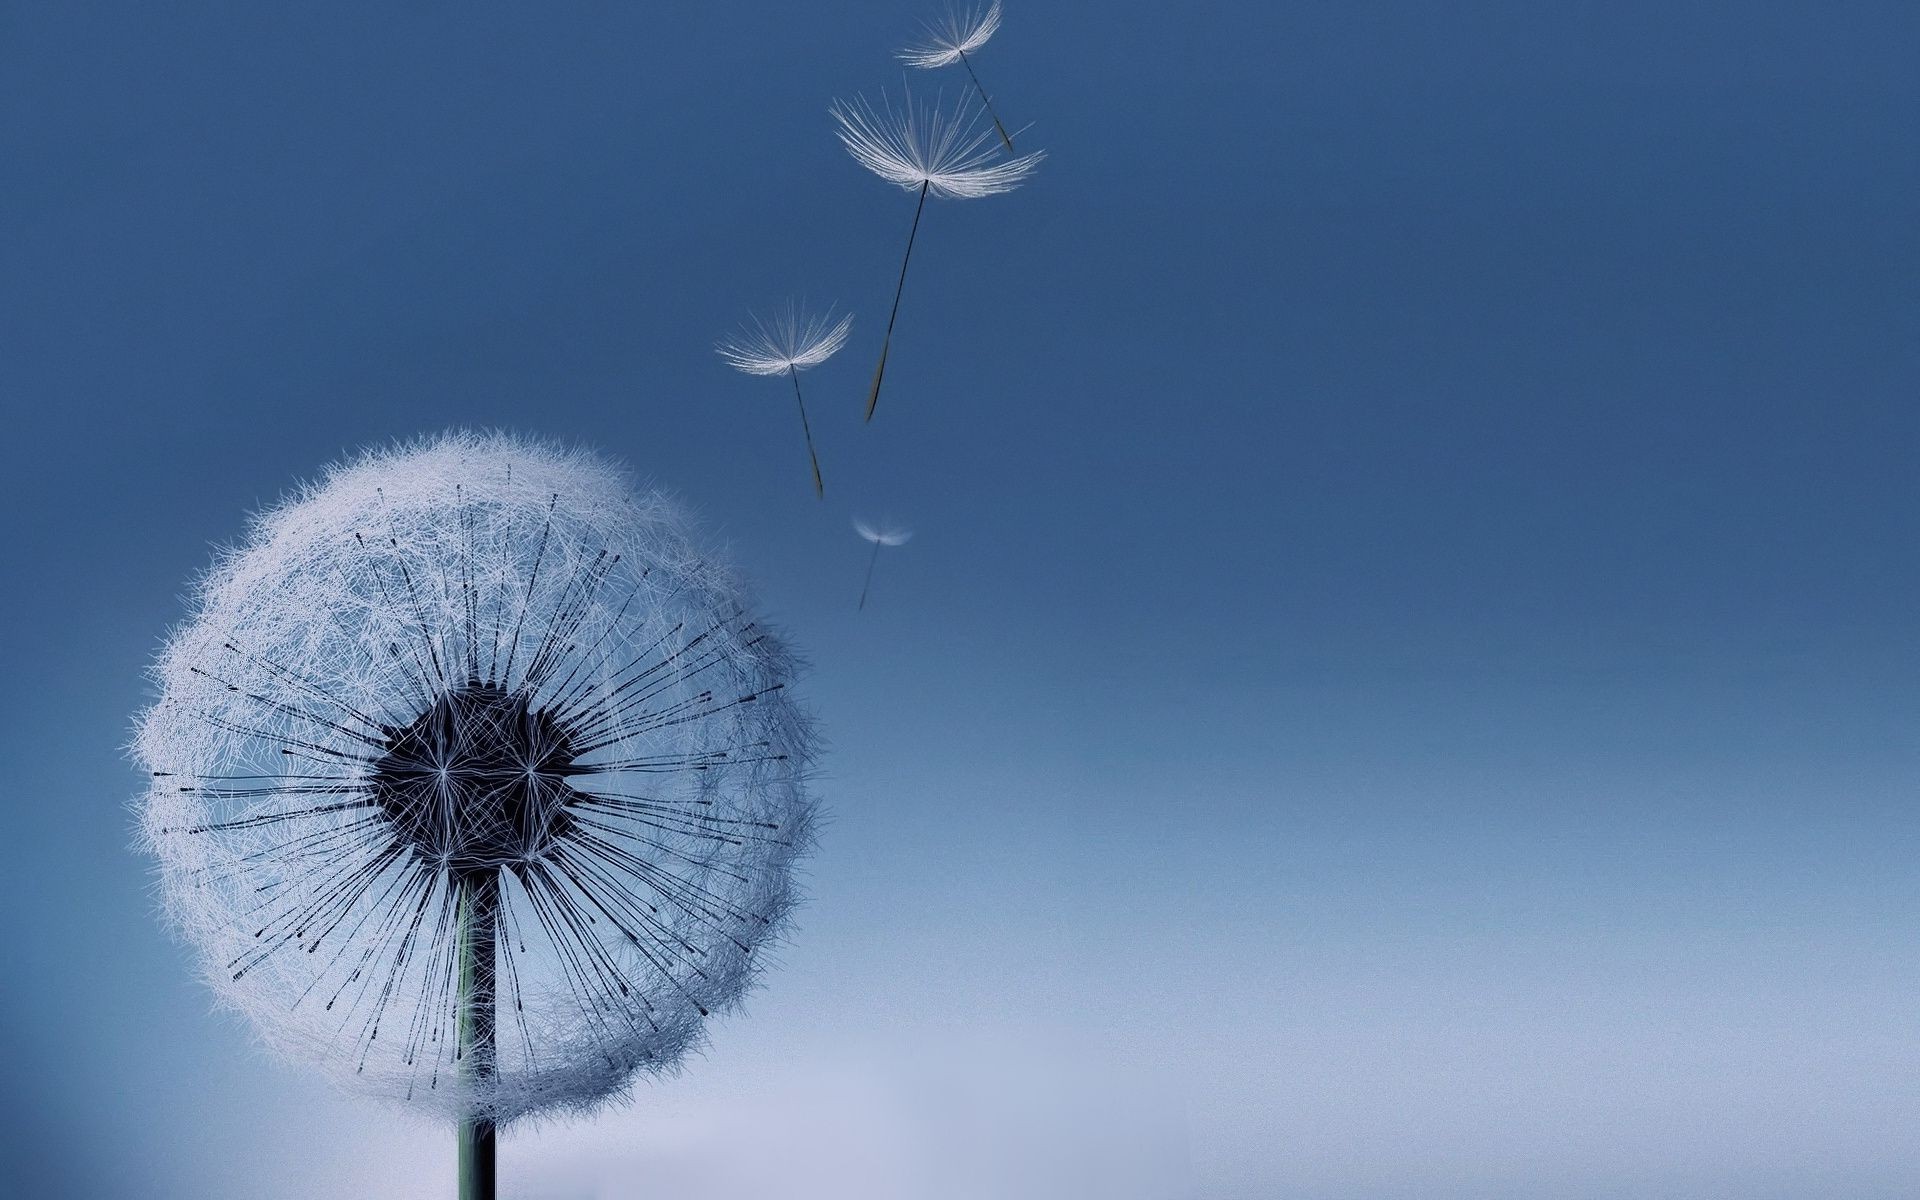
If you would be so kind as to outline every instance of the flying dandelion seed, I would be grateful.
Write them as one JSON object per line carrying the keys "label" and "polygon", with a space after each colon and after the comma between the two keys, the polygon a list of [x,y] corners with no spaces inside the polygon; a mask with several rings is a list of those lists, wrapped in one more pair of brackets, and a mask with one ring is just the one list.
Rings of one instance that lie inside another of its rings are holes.
{"label": "flying dandelion seed", "polygon": [[858,607],[863,610],[869,594],[872,576],[881,547],[897,547],[905,544],[913,535],[911,530],[889,524],[876,524],[856,518],[853,523],[857,533],[873,545]]}
{"label": "flying dandelion seed", "polygon": [[957,62],[963,65],[1005,148],[1010,152],[1015,148],[1012,138],[1001,121],[968,56],[986,44],[1001,25],[1002,11],[999,0],[994,0],[987,6],[951,10],[939,21],[926,23],[924,40],[900,51],[898,57],[909,65],[924,69],[937,69]]}
{"label": "flying dandelion seed", "polygon": [[792,302],[768,320],[749,313],[749,322],[734,337],[715,344],[716,351],[730,366],[752,375],[788,375],[792,381],[810,459],[816,495],[823,498],[824,486],[800,387],[799,372],[824,362],[843,347],[853,322],[850,314],[834,323],[831,310],[822,315],[807,313],[797,304]]}
{"label": "flying dandelion seed", "polygon": [[998,161],[992,133],[978,128],[978,114],[960,105],[949,111],[935,105],[917,107],[909,93],[897,111],[887,102],[877,111],[861,97],[850,103],[836,102],[830,111],[838,126],[837,134],[854,159],[886,181],[917,194],[916,208],[864,417],[871,421],[877,402],[912,251],[927,196],[968,200],[1006,192],[1018,186],[1037,168],[1044,151]]}
{"label": "flying dandelion seed", "polygon": [[795,665],[778,640],[746,614],[737,584],[694,545],[685,519],[659,493],[633,494],[620,473],[594,457],[496,435],[452,434],[346,463],[256,522],[245,545],[221,557],[198,587],[194,616],[170,637],[153,670],[161,696],[139,719],[135,749],[153,775],[140,815],[166,907],[222,1002],[247,1015],[277,1052],[320,1064],[349,1085],[459,1122],[462,1197],[492,1197],[495,1129],[536,1112],[583,1112],[680,1062],[703,1038],[703,1018],[740,1000],[795,900],[792,866],[809,845],[812,807],[803,785],[814,740],[786,689]]}

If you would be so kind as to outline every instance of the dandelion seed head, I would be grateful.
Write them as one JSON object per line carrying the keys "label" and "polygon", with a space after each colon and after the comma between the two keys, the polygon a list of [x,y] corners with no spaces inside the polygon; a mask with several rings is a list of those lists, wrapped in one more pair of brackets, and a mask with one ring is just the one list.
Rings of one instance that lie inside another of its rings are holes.
{"label": "dandelion seed head", "polygon": [[[479,1116],[502,1124],[537,1113],[584,1111],[675,1065],[703,1041],[706,1016],[737,1004],[795,902],[794,863],[809,847],[814,809],[804,787],[815,739],[786,688],[796,664],[777,638],[751,619],[738,583],[700,547],[678,507],[593,456],[500,435],[455,434],[362,455],[271,510],[199,581],[189,619],[171,635],[152,671],[160,696],[138,719],[134,749],[153,777],[140,806],[142,838],[158,860],[159,890],[173,926],[197,949],[209,985],[283,1056],[319,1064],[352,1087],[447,1118]],[[482,1072],[460,1057],[457,912],[480,879],[496,896],[493,1029]]]}
{"label": "dandelion seed head", "polygon": [[716,352],[728,365],[751,375],[777,375],[810,368],[828,360],[844,346],[851,328],[852,315],[848,313],[835,322],[831,309],[824,313],[812,313],[794,301],[765,317],[750,313],[748,322],[733,336],[716,343]]}
{"label": "dandelion seed head", "polygon": [[878,110],[863,97],[847,102],[836,101],[830,111],[838,126],[836,133],[855,160],[885,180],[909,191],[925,187],[930,194],[945,198],[978,198],[1011,191],[1031,175],[1045,156],[1044,150],[1004,159],[998,137],[990,122],[982,123],[980,111],[962,102],[951,107],[916,102],[909,92],[898,107],[885,99]]}
{"label": "dandelion seed head", "polygon": [[927,22],[923,40],[902,50],[897,57],[911,66],[930,69],[951,65],[986,44],[1000,26],[1002,15],[1000,0],[993,0],[989,5],[949,10],[940,20]]}

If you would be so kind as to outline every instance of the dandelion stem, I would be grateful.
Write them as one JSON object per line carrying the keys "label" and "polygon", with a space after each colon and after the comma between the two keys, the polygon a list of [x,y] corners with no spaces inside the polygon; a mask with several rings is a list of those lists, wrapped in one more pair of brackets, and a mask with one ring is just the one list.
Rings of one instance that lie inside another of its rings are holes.
{"label": "dandelion stem", "polygon": [[858,607],[859,610],[863,610],[868,597],[872,577],[882,543],[876,540],[873,544],[873,551],[871,555]]}
{"label": "dandelion stem", "polygon": [[872,419],[879,395],[890,346],[891,335],[897,315],[911,254],[929,186],[928,182],[922,182],[915,214],[905,252],[880,356],[873,379],[865,415],[867,422]]}
{"label": "dandelion stem", "polygon": [[[457,1037],[463,1073],[476,1093],[482,1092],[494,1076],[496,1003],[495,970],[496,926],[499,909],[499,875],[495,869],[458,875],[459,905],[459,994]],[[496,1131],[493,1119],[477,1105],[461,1120],[458,1131],[458,1162],[459,1200],[496,1200]]]}
{"label": "dandelion stem", "polygon": [[792,380],[808,449],[817,497],[824,499],[823,481],[810,431],[810,427],[805,410],[796,368],[790,366],[788,372]]}
{"label": "dandelion stem", "polygon": [[959,51],[959,59],[965,67],[1004,145],[1009,152],[1013,151],[1014,145],[1011,138],[994,109],[986,92],[964,51]]}

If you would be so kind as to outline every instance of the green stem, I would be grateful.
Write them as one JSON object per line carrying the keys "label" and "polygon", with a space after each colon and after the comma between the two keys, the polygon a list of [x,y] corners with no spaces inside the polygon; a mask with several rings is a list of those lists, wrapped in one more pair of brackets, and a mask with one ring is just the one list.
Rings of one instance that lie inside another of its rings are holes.
{"label": "green stem", "polygon": [[[495,1072],[496,1018],[495,959],[499,888],[498,872],[489,870],[456,875],[459,898],[459,1000],[457,1034],[462,1073],[476,1094],[486,1092]],[[458,1130],[458,1200],[496,1200],[496,1131],[494,1121],[477,1108],[461,1120]]]}

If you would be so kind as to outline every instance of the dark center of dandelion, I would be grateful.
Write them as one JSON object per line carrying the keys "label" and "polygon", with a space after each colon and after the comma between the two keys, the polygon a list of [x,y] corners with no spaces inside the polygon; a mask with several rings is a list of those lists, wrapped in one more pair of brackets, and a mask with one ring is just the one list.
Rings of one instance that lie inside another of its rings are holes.
{"label": "dark center of dandelion", "polygon": [[527,698],[490,683],[472,681],[439,695],[422,715],[389,737],[386,749],[372,767],[372,789],[379,805],[400,836],[424,858],[455,871],[473,871],[536,859],[572,826],[565,806],[575,795],[567,782],[575,751],[569,730],[549,714],[530,710]]}

